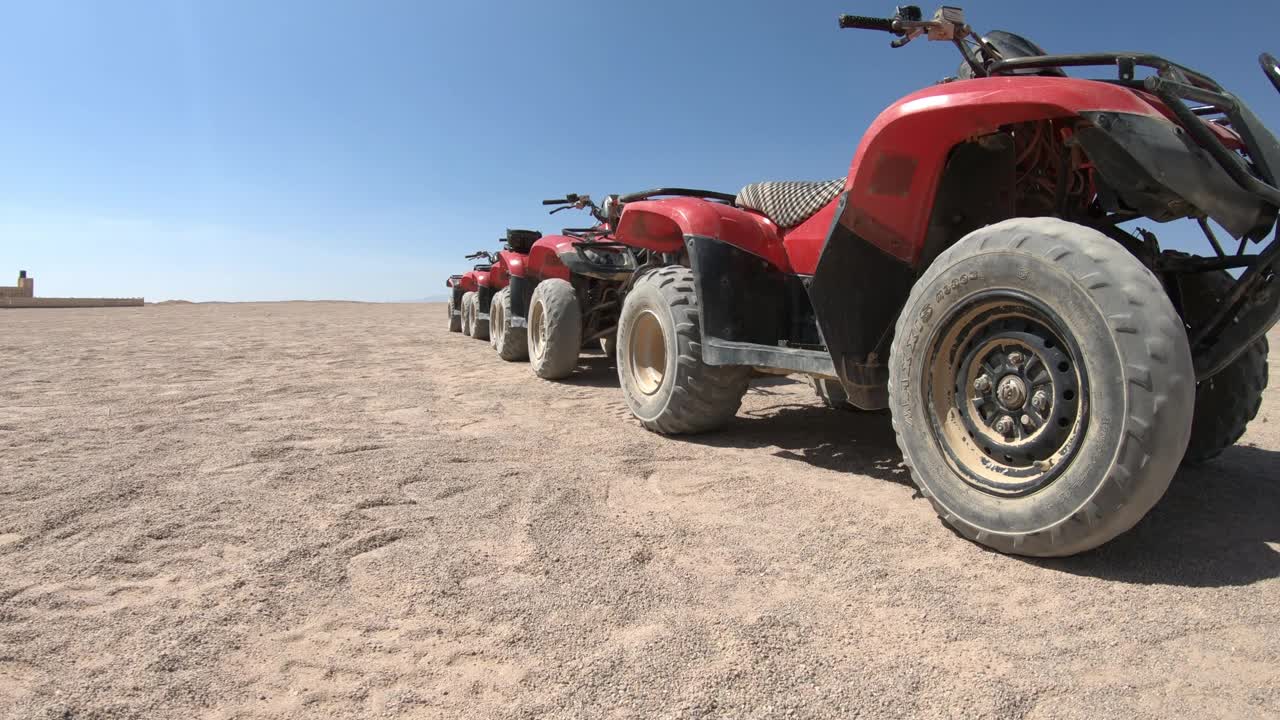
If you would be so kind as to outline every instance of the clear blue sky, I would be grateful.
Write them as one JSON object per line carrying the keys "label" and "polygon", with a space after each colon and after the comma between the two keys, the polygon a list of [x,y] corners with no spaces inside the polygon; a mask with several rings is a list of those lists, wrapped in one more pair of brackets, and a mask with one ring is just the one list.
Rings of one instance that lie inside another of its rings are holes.
{"label": "clear blue sky", "polygon": [[[569,191],[603,194],[674,183],[733,191],[746,182],[764,179],[819,179],[843,176],[862,132],[880,109],[910,91],[955,72],[955,49],[922,41],[891,51],[887,35],[836,30],[838,12],[887,15],[892,4],[836,2],[487,2],[276,0],[145,1],[0,0],[0,285],[20,267],[35,274],[39,294],[235,300],[305,298],[392,300],[438,295],[466,251],[491,246],[507,225],[548,230],[583,220],[567,212],[548,219],[537,201]],[[1027,35],[1052,51],[1150,50],[1205,71],[1244,97],[1274,129],[1280,130],[1280,96],[1266,83],[1255,61],[1263,49],[1280,55],[1280,2],[1269,0],[1198,2],[1007,2],[966,3],[969,22],[979,30],[1008,29]],[[1160,226],[1155,229],[1174,239],[1188,237]]]}

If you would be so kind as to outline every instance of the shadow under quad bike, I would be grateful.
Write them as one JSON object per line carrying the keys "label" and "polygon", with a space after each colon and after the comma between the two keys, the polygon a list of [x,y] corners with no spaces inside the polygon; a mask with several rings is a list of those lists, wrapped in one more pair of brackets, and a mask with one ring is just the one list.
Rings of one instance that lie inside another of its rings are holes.
{"label": "shadow under quad bike", "polygon": [[607,196],[602,208],[587,195],[570,194],[562,198],[544,200],[542,205],[559,205],[550,214],[569,209],[584,209],[590,211],[597,224],[584,228],[565,228],[560,235],[545,235],[532,244],[522,273],[513,273],[508,291],[501,297],[500,311],[512,334],[519,333],[527,340],[527,357],[536,376],[550,380],[565,378],[577,368],[580,350],[598,342],[606,354],[612,354],[622,290],[637,265],[632,249],[612,241],[610,215],[616,216],[617,196]]}
{"label": "shadow under quad bike", "polygon": [[453,290],[450,302],[451,330],[454,307],[460,314],[460,331],[465,335],[478,339],[488,340],[488,302],[492,295],[490,275],[491,267],[498,257],[494,254],[483,250],[464,256],[469,260],[480,259],[484,261],[474,265],[472,270],[461,275],[449,278]]}
{"label": "shadow under quad bike", "polygon": [[[929,21],[910,5],[891,18],[840,17],[840,26],[897,34],[896,48],[920,36],[954,44],[962,55],[961,78],[911,93],[881,113],[861,140],[846,178],[825,182],[748,184],[735,198],[624,197],[614,239],[661,260],[639,270],[625,297],[618,328],[618,372],[627,404],[646,428],[668,434],[717,428],[736,414],[753,365],[839,381],[851,403],[865,410],[888,408],[912,479],[946,524],[974,541],[1003,552],[1034,556],[1066,556],[1098,546],[1132,527],[1163,495],[1181,461],[1208,458],[1238,439],[1258,409],[1267,374],[1265,333],[1280,315],[1276,226],[1280,145],[1246,105],[1205,75],[1156,56],[1131,53],[1052,55],[1010,32],[976,36],[958,8],[944,7]],[[1212,252],[1202,256],[1162,252],[1154,234],[1121,226],[1137,219],[1198,221]],[[1063,68],[1111,68],[1103,80],[1068,77]],[[1235,252],[1224,251],[1209,219],[1239,241]],[[1280,65],[1265,54],[1262,69],[1280,91]]]}

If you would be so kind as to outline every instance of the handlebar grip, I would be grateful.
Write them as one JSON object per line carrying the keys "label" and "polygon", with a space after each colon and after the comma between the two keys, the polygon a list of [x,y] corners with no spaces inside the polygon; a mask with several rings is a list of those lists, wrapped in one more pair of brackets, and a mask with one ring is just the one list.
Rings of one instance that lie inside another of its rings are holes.
{"label": "handlebar grip", "polygon": [[565,204],[570,202],[569,200],[562,198],[556,199],[546,199],[540,202],[544,206],[548,205]]}
{"label": "handlebar grip", "polygon": [[893,26],[894,19],[884,18],[877,18],[843,14],[839,16],[839,27],[843,29],[858,29],[873,30],[889,32],[895,32]]}

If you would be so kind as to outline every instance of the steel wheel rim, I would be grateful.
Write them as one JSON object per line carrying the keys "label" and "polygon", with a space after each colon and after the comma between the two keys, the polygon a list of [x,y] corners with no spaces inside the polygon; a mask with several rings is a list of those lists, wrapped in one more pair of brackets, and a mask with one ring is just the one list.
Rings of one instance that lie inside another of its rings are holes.
{"label": "steel wheel rim", "polygon": [[1069,464],[1082,444],[1089,413],[1087,375],[1078,350],[1061,319],[1038,300],[1013,290],[994,290],[976,294],[953,308],[938,326],[922,367],[921,389],[931,432],[957,474],[972,487],[995,496],[1022,496],[1049,486]]}
{"label": "steel wheel rim", "polygon": [[535,357],[541,357],[543,348],[543,338],[547,328],[544,327],[545,319],[545,315],[541,302],[534,302],[530,310],[528,321],[528,332],[531,349]]}
{"label": "steel wheel rim", "polygon": [[638,315],[631,325],[628,341],[628,361],[629,369],[638,390],[647,397],[655,394],[661,387],[666,376],[667,364],[666,343],[660,320],[653,312],[645,310]]}

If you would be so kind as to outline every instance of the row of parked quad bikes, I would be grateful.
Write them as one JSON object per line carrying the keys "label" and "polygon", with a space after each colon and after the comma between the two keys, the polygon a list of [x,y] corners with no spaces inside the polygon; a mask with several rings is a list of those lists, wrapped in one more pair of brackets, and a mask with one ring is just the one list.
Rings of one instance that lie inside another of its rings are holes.
{"label": "row of parked quad bikes", "polygon": [[[883,112],[862,138],[847,177],[827,182],[768,182],[749,185],[736,195],[668,187],[603,200],[575,194],[543,203],[590,211],[594,223],[556,235],[509,229],[499,252],[469,255],[484,262],[450,279],[449,328],[488,341],[504,361],[529,360],[536,375],[551,381],[574,373],[580,350],[599,342],[614,355],[625,402],[646,428],[667,435],[715,430],[735,415],[753,372],[808,375],[828,405],[891,413],[903,459],[920,491],[954,530],[998,551],[1037,556],[1068,555],[1096,547],[1134,526],[1163,495],[1180,464],[1208,461],[1238,440],[1258,411],[1268,376],[1266,333],[1280,317],[1280,285],[1277,281],[1280,143],[1244,103],[1205,75],[1156,56],[1134,53],[1053,55],[1012,33],[975,34],[957,8],[943,7],[929,21],[908,5],[889,18],[840,17],[840,27],[890,32],[897,48],[920,36],[953,44],[963,56],[958,76],[909,95]],[[1205,254],[1163,252],[1155,235],[1131,222],[1194,221],[1204,234]],[[1280,92],[1280,63],[1265,53],[1260,59],[1265,78]],[[1211,220],[1237,244],[1225,250]],[[1098,77],[1068,77],[1064,67]]]}

